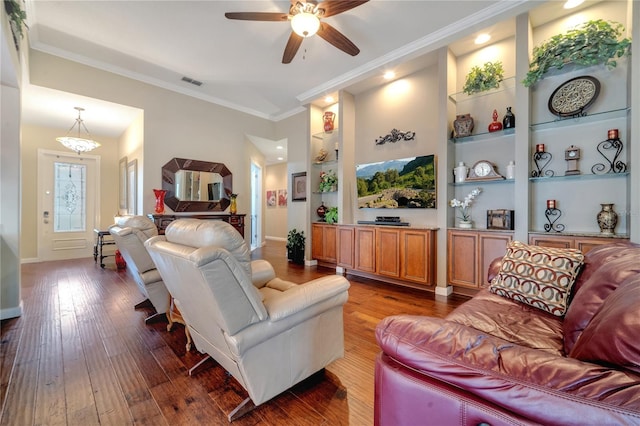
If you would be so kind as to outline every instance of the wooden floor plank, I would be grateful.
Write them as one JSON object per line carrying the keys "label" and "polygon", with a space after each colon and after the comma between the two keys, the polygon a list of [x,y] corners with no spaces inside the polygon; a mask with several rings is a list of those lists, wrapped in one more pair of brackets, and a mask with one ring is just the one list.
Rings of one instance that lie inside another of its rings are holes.
{"label": "wooden floor plank", "polygon": [[[205,357],[194,349],[187,353],[183,326],[177,323],[171,333],[166,330],[166,323],[145,324],[144,319],[154,312],[151,307],[135,310],[134,306],[142,297],[129,271],[117,271],[111,262],[103,269],[88,258],[66,261],[25,264],[22,268],[22,293],[25,314],[20,318],[2,321],[0,331],[0,408],[0,425],[74,424],[93,425],[226,425],[228,413],[247,396],[247,392],[214,361],[207,361],[205,369],[191,378],[186,371]],[[347,276],[350,280],[349,300],[344,307],[345,356],[328,365],[323,375],[315,375],[268,401],[235,422],[234,426],[327,425],[373,425],[374,379],[374,360],[379,351],[375,338],[375,326],[386,316],[398,314],[444,316],[467,299],[457,296],[442,298],[427,292],[384,284],[371,280]],[[286,261],[284,243],[270,241],[267,245],[253,252],[252,257],[270,260],[279,277],[297,283],[335,273],[332,269],[294,265]]]}

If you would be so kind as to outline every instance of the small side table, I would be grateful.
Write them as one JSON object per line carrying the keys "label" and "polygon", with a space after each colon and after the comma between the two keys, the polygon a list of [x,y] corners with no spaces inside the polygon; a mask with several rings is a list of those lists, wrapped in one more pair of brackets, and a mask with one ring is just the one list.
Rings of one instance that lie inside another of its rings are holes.
{"label": "small side table", "polygon": [[113,255],[103,255],[103,246],[108,245],[113,245],[116,243],[111,239],[105,241],[105,236],[111,238],[111,234],[107,231],[100,230],[96,228],[94,232],[96,235],[96,242],[94,246],[94,253],[93,251],[94,258],[94,262],[97,262],[98,256],[100,259],[100,265],[103,269],[105,266],[103,259],[109,256],[115,256]]}

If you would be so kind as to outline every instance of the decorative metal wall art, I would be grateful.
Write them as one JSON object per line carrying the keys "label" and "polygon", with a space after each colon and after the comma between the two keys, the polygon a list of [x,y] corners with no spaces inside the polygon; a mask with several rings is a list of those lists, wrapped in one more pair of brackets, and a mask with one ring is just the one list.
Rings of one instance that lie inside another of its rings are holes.
{"label": "decorative metal wall art", "polygon": [[415,140],[415,132],[411,131],[403,132],[395,128],[390,131],[390,133],[385,136],[381,136],[376,139],[375,142],[376,145],[380,145],[384,144],[388,142],[390,143],[394,143],[402,140],[406,141]]}
{"label": "decorative metal wall art", "polygon": [[[627,166],[625,163],[618,159],[623,149],[623,144],[619,137],[618,129],[612,129],[608,131],[608,139],[601,142],[597,145],[597,150],[605,159],[608,163],[608,167],[603,163],[598,163],[592,166],[591,170],[593,174],[622,173],[626,172]],[[612,155],[608,155],[605,151],[609,152],[614,151]]]}

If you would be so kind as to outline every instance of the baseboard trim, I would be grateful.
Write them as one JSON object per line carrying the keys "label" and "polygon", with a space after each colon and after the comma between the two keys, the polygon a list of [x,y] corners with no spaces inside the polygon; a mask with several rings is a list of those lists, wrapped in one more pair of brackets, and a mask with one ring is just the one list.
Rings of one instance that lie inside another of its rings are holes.
{"label": "baseboard trim", "polygon": [[11,308],[0,309],[0,320],[2,320],[19,317],[22,316],[23,312],[23,303],[21,299],[19,306]]}
{"label": "baseboard trim", "polygon": [[447,297],[453,293],[453,286],[445,286],[447,287],[436,286],[435,289],[435,294],[439,296],[443,296]]}
{"label": "baseboard trim", "polygon": [[278,241],[286,242],[288,240],[285,238],[281,237],[269,236],[265,236],[265,240],[269,240]]}
{"label": "baseboard trim", "polygon": [[36,263],[40,262],[39,258],[22,258],[21,260],[21,264]]}

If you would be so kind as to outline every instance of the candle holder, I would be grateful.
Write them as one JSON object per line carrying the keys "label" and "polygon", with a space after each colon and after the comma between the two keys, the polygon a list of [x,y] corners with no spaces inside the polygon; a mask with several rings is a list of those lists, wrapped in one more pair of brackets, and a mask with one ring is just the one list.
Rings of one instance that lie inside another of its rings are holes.
{"label": "candle holder", "polygon": [[549,177],[554,176],[554,172],[551,170],[544,170],[552,160],[552,154],[548,152],[542,151],[536,151],[533,155],[533,160],[536,166],[536,170],[532,170],[531,175],[533,177]]}
{"label": "candle holder", "polygon": [[[608,130],[608,138],[597,145],[597,151],[604,157],[608,164],[598,163],[592,166],[591,170],[593,174],[622,173],[626,172],[628,166],[618,158],[621,153],[623,148],[623,144],[618,135],[617,129]],[[606,151],[616,151],[611,155],[607,155]]]}
{"label": "candle holder", "polygon": [[546,220],[550,223],[544,224],[544,228],[546,232],[552,232],[550,231],[561,232],[565,230],[565,225],[556,223],[562,214],[560,210],[556,208],[547,208],[545,211]]}

